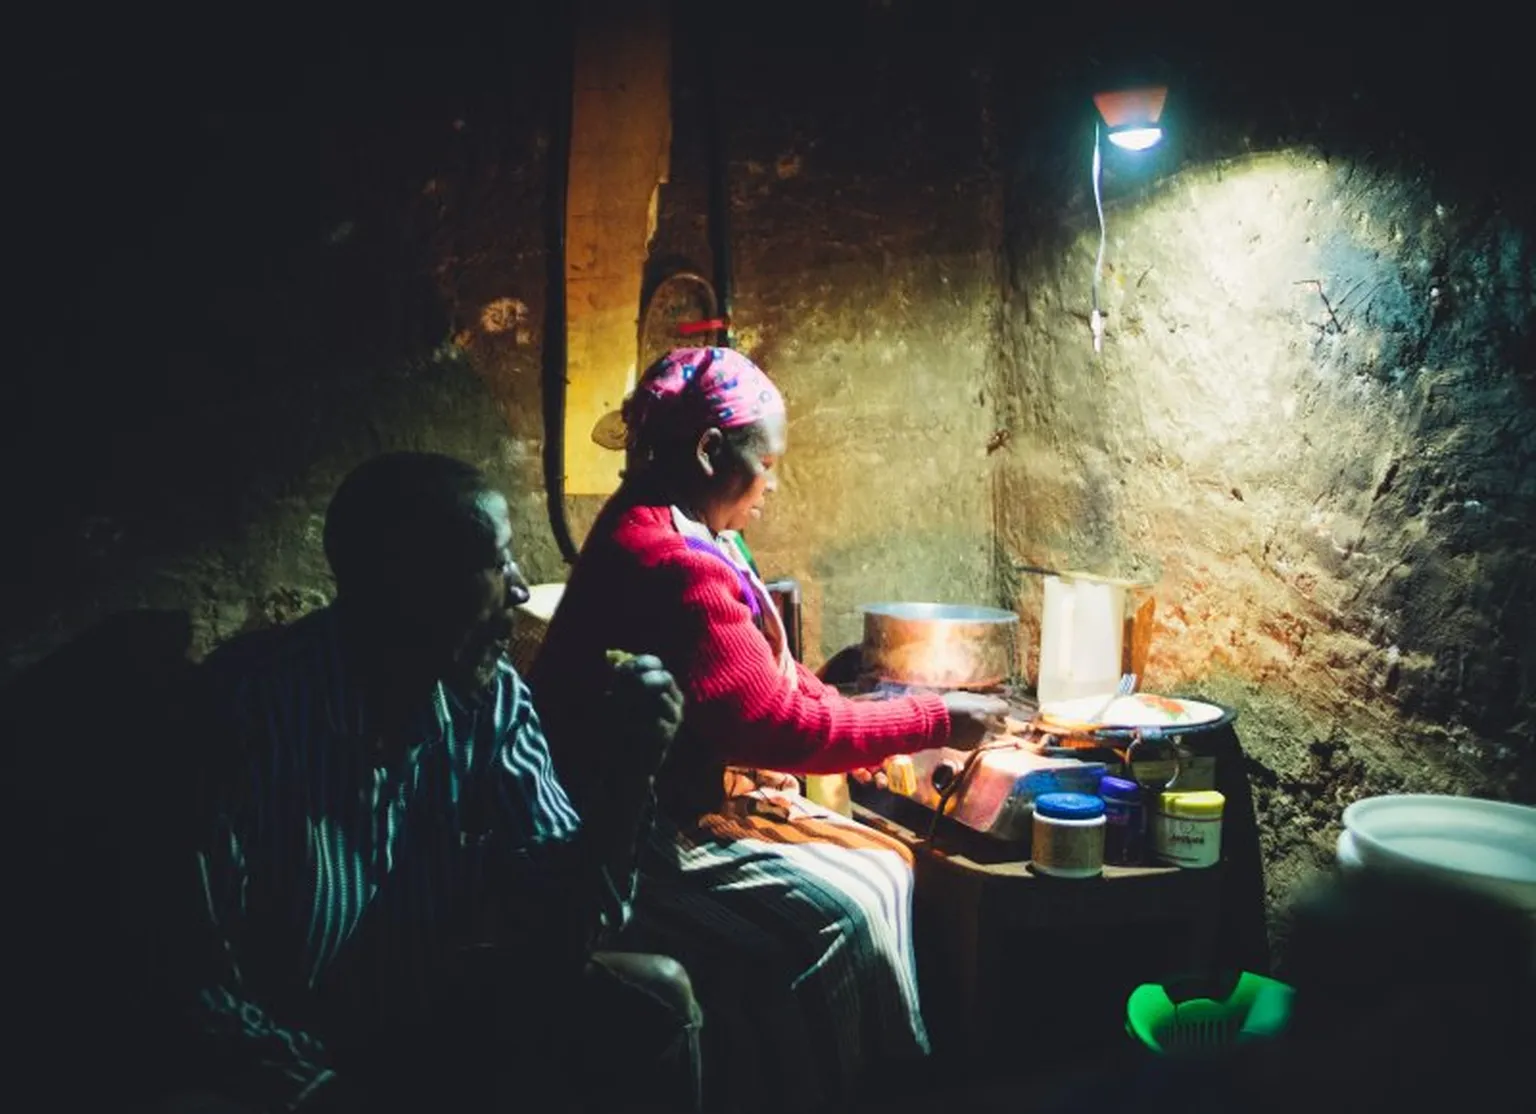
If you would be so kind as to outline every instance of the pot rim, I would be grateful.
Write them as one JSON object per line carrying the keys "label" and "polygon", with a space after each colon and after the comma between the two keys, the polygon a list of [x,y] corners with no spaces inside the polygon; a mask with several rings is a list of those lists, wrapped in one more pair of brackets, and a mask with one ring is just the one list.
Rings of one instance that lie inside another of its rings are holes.
{"label": "pot rim", "polygon": [[948,623],[1019,624],[1020,618],[1016,612],[988,606],[912,601],[894,601],[858,605],[858,610],[867,616],[904,621],[937,622]]}

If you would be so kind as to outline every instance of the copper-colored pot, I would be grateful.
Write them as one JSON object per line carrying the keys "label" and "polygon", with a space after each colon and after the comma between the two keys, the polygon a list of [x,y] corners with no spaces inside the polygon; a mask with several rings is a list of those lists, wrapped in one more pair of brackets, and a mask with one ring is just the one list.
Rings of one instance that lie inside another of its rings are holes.
{"label": "copper-colored pot", "polygon": [[861,606],[864,617],[863,664],[865,672],[879,680],[924,687],[948,689],[979,689],[999,685],[1016,674],[1018,614],[991,607],[914,602],[889,602]]}

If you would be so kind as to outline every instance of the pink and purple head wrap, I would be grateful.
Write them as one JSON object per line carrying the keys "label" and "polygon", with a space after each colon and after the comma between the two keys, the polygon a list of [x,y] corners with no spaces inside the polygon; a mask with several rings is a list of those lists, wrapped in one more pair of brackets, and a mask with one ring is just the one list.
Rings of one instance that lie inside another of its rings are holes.
{"label": "pink and purple head wrap", "polygon": [[786,410],[782,395],[761,369],[745,356],[729,347],[677,348],[648,368],[622,410],[631,446],[655,446],[674,439],[693,439],[711,428],[729,429],[749,425]]}

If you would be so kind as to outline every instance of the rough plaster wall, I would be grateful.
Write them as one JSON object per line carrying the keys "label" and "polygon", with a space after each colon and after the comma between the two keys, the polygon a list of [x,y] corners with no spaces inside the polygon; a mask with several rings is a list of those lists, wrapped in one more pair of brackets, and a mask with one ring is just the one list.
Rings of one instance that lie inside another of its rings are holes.
{"label": "rough plaster wall", "polygon": [[[1349,156],[1330,133],[1248,158],[1232,142],[1143,187],[1111,167],[1107,352],[1094,361],[1083,321],[1094,242],[1082,151],[1070,150],[1071,202],[1002,203],[1040,184],[991,152],[989,107],[1011,102],[955,44],[884,55],[861,21],[814,38],[737,43],[728,95],[738,337],[786,385],[795,423],[777,507],[752,538],[766,569],[806,581],[811,652],[822,656],[857,637],[856,603],[895,596],[990,601],[999,589],[1033,617],[1032,583],[995,585],[993,545],[1010,557],[1157,572],[1162,626],[1148,684],[1195,688],[1240,707],[1277,896],[1329,855],[1339,807],[1353,796],[1398,786],[1532,796],[1532,497],[1531,222],[1486,203],[1487,187],[1451,191]],[[535,580],[564,575],[543,515],[539,399],[547,94],[535,52],[509,67],[496,33],[483,27],[411,74],[312,64],[286,97],[221,95],[218,57],[193,74],[132,51],[79,60],[38,87],[51,113],[18,125],[53,174],[23,179],[30,278],[6,401],[8,510],[24,541],[0,549],[6,583],[0,680],[109,612],[143,606],[189,609],[198,651],[237,629],[294,616],[329,593],[316,537],[323,501],[348,465],[384,446],[440,447],[485,464],[510,489],[523,563]],[[657,250],[700,253],[702,176],[677,149]],[[128,57],[162,87],[121,82],[113,99],[69,92]],[[1000,60],[1050,36],[994,38]],[[1462,161],[1480,167],[1510,152],[1487,144]],[[1066,152],[1059,136],[1018,140],[1015,146]],[[1000,247],[1014,265],[1005,283],[995,277]],[[998,427],[1012,436],[991,456],[984,448]]]}
{"label": "rough plaster wall", "polygon": [[[429,447],[483,464],[510,492],[521,555],[535,577],[561,568],[545,518],[539,465],[538,357],[543,308],[544,99],[537,61],[505,66],[505,29],[439,49],[415,40],[410,82],[392,52],[271,42],[255,75],[226,57],[158,56],[152,28],[134,27],[122,39],[140,49],[79,55],[41,77],[41,112],[24,133],[52,173],[26,179],[28,287],[13,374],[6,380],[6,495],[14,534],[5,549],[0,682],[112,612],[156,607],[190,613],[195,655],[238,630],[291,618],[327,599],[331,590],[318,539],[325,504],[346,469],[380,449]],[[277,61],[287,77],[279,93],[262,77]],[[91,94],[93,80],[115,88],[105,101]]]}
{"label": "rough plaster wall", "polygon": [[853,42],[770,43],[739,61],[755,80],[730,84],[723,104],[731,127],[731,194],[737,345],[761,361],[787,394],[791,446],[780,468],[780,489],[749,539],[766,574],[797,576],[804,586],[807,656],[817,660],[862,637],[857,604],[894,598],[986,603],[993,601],[990,469],[986,443],[994,425],[987,387],[995,345],[1001,217],[1000,184],[991,156],[986,83],[964,65],[932,65],[911,40],[899,47],[880,45],[877,20]]}
{"label": "rough plaster wall", "polygon": [[[1019,264],[1009,308],[1001,406],[1013,437],[999,464],[1003,548],[1016,559],[1157,576],[1158,623],[1145,688],[1202,694],[1237,707],[1264,833],[1274,909],[1306,874],[1331,860],[1342,807],[1371,792],[1432,791],[1535,798],[1536,668],[1529,631],[1536,620],[1531,522],[1536,514],[1536,392],[1531,343],[1536,263],[1529,227],[1485,198],[1474,200],[1401,167],[1390,169],[1304,144],[1267,153],[1187,161],[1182,170],[1140,184],[1129,169],[1107,171],[1109,237],[1104,287],[1109,329],[1102,358],[1094,357],[1085,320],[1097,233],[1091,206],[1074,210],[1081,231],[1057,246],[1026,220],[1014,232]],[[1026,623],[1039,612],[1037,583],[1025,577],[1016,588]]]}

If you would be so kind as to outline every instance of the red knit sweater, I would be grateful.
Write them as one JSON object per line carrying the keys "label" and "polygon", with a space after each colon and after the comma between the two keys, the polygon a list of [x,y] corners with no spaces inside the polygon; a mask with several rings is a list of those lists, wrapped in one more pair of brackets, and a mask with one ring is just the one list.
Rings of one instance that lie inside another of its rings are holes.
{"label": "red knit sweater", "polygon": [[674,525],[669,506],[630,505],[621,494],[604,509],[583,548],[529,678],[561,770],[577,794],[603,752],[593,712],[602,686],[608,648],[657,655],[675,676],[686,697],[685,724],[658,787],[664,797],[687,799],[689,808],[709,808],[718,803],[722,767],[736,765],[802,773],[832,773],[876,765],[891,755],[945,745],[951,727],[940,697],[929,694],[879,701],[855,701],[842,696],[801,665],[793,688],[781,676],[768,641],[756,625],[735,569],[717,556],[689,548]]}

